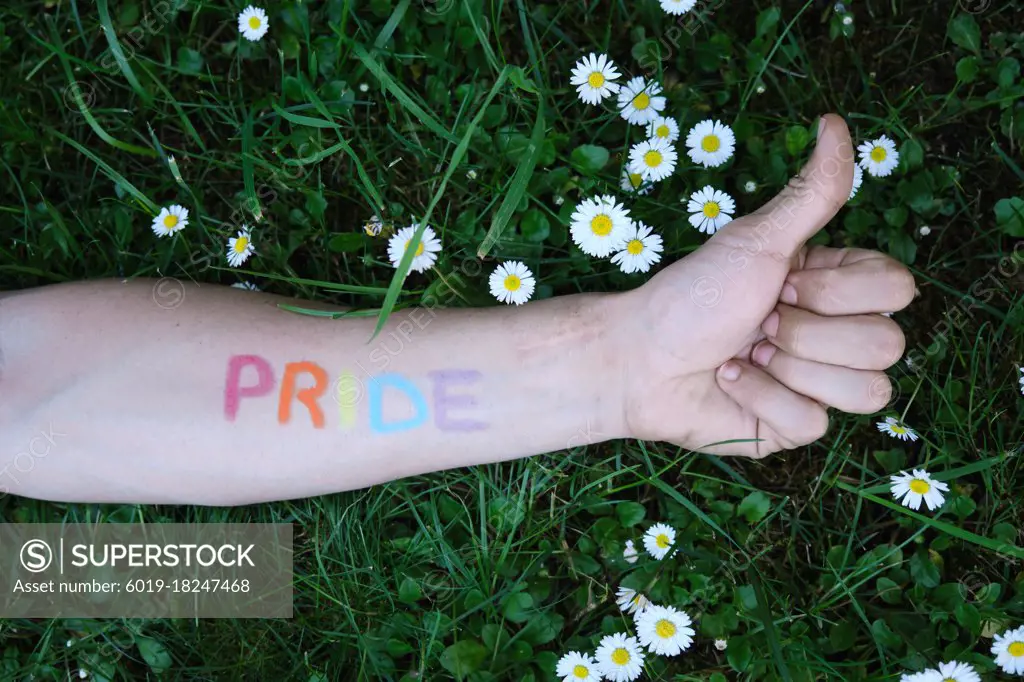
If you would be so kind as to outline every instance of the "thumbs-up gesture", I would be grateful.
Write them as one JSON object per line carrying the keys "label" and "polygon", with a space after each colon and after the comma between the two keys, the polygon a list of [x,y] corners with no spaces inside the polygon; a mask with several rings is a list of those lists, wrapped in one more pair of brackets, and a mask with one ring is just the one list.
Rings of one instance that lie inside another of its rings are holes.
{"label": "thumbs-up gesture", "polygon": [[693,254],[665,269],[643,286],[618,299],[622,318],[634,321],[620,328],[626,356],[623,369],[626,391],[625,420],[635,438],[670,441],[701,452],[759,457],[815,441],[826,433],[829,407],[853,413],[873,413],[889,402],[891,387],[883,371],[901,358],[906,343],[899,326],[880,313],[897,311],[912,302],[915,282],[906,267],[882,254],[866,250],[805,247],[805,242],[828,223],[848,200],[853,180],[854,149],[844,120],[831,114],[821,119],[815,151],[805,167],[778,196],[754,213],[729,223]]}

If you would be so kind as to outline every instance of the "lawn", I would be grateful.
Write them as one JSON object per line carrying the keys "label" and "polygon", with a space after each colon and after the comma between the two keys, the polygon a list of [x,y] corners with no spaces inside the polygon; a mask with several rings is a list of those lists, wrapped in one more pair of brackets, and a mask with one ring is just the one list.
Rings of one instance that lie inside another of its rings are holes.
{"label": "lawn", "polygon": [[[486,278],[498,260],[522,259],[539,279],[534,298],[634,288],[650,278],[582,254],[567,235],[576,203],[596,193],[617,193],[628,146],[644,136],[609,107],[582,104],[569,82],[574,62],[590,52],[609,54],[625,75],[657,79],[683,132],[706,118],[721,119],[736,130],[736,155],[720,169],[684,168],[630,204],[666,241],[659,270],[707,240],[687,223],[684,199],[708,183],[730,193],[741,216],[773,197],[808,157],[818,116],[832,110],[847,118],[856,143],[888,134],[900,151],[900,164],[889,178],[871,178],[814,243],[879,249],[911,266],[921,295],[894,318],[908,334],[907,357],[889,372],[899,387],[886,410],[868,418],[835,414],[827,437],[810,446],[758,461],[716,458],[653,442],[618,441],[318,498],[232,509],[52,504],[8,496],[0,498],[3,521],[258,521],[296,524],[295,616],[292,620],[0,621],[0,679],[66,680],[87,669],[92,679],[285,680],[552,680],[557,659],[570,650],[593,652],[602,636],[634,628],[614,602],[620,583],[692,615],[697,633],[693,647],[676,658],[649,656],[643,680],[888,680],[953,659],[970,663],[987,679],[1003,679],[989,652],[995,634],[1024,623],[1024,421],[1018,368],[1024,363],[1024,85],[1024,2],[1009,0],[702,1],[682,18],[666,15],[655,0],[379,0],[271,1],[268,34],[258,42],[243,40],[236,25],[242,4],[196,0],[11,2],[0,7],[0,291],[92,278],[148,278],[230,284],[250,282],[266,291],[349,306],[385,318],[393,308],[440,300],[450,306],[495,305]],[[389,231],[426,219],[445,245],[435,269],[398,280],[386,254]],[[914,513],[891,500],[889,474],[923,467],[951,487],[941,510]],[[659,562],[643,553],[641,535],[656,521],[675,528],[678,554]],[[156,237],[149,226],[159,208],[175,203],[191,211],[189,226],[170,239]],[[252,227],[256,255],[237,269],[227,265],[224,245],[244,223]],[[921,438],[903,443],[874,428],[887,414],[903,419]],[[627,539],[642,550],[636,564],[622,557]],[[379,237],[363,231],[375,213],[385,225]]]}

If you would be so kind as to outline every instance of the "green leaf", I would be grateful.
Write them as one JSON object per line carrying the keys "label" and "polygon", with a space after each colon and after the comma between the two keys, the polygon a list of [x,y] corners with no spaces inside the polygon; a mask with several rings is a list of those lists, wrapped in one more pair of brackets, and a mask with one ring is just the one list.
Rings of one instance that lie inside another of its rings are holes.
{"label": "green leaf", "polygon": [[359,233],[350,232],[348,233],[341,233],[334,236],[328,241],[328,249],[333,252],[339,253],[350,252],[361,250],[365,242],[363,235]]}
{"label": "green leaf", "polygon": [[1024,237],[1024,200],[1020,197],[1013,197],[1000,200],[996,204],[994,209],[997,224],[1003,232],[1011,236],[1018,237]]}
{"label": "green leaf", "polygon": [[794,125],[787,129],[785,140],[785,145],[788,152],[791,156],[797,156],[805,149],[810,141],[810,134],[807,128],[799,125]]}
{"label": "green leaf", "polygon": [[137,637],[135,641],[142,657],[154,673],[159,674],[169,670],[173,664],[172,658],[163,644],[151,638],[145,637]]}
{"label": "green leaf", "polygon": [[460,641],[448,647],[440,656],[441,665],[449,672],[458,678],[464,677],[480,669],[488,655],[488,650],[477,641],[469,639]]}
{"label": "green leaf", "polygon": [[889,253],[895,258],[908,265],[913,263],[916,257],[917,246],[913,238],[906,233],[901,231],[894,231],[890,233],[888,244]]}
{"label": "green leaf", "polygon": [[924,161],[924,150],[921,144],[915,139],[908,139],[902,145],[900,149],[900,158],[902,162],[907,170],[912,170],[923,165]]}
{"label": "green leaf", "polygon": [[887,603],[892,604],[899,604],[902,600],[902,588],[894,581],[889,578],[882,576],[876,582],[876,591],[878,596]]}
{"label": "green leaf", "polygon": [[894,473],[905,468],[906,454],[899,448],[886,451],[874,451],[873,456],[877,462],[881,465],[886,473]]}
{"label": "green leaf", "polygon": [[524,74],[522,67],[512,67],[509,73],[509,81],[518,88],[526,92],[533,94],[538,94],[538,89],[532,80]]}
{"label": "green leaf", "polygon": [[974,513],[978,507],[976,503],[970,496],[962,495],[954,499],[950,507],[952,512],[958,517],[962,519]]}
{"label": "green leaf", "polygon": [[754,491],[747,495],[739,504],[737,510],[738,514],[744,516],[749,523],[756,523],[766,516],[771,507],[770,499],[761,491]]}
{"label": "green leaf", "polygon": [[193,75],[197,75],[201,72],[203,64],[203,58],[199,51],[183,46],[178,48],[177,53],[177,66],[182,72]]}
{"label": "green leaf", "polygon": [[940,575],[938,567],[929,559],[927,554],[923,553],[917,553],[912,556],[909,563],[911,575],[914,581],[919,585],[926,588],[933,588],[939,585],[940,581]]}
{"label": "green leaf", "polygon": [[726,655],[727,660],[731,667],[738,672],[743,672],[748,668],[752,659],[752,653],[750,645],[746,639],[730,641]]}
{"label": "green leaf", "polygon": [[534,243],[541,243],[549,237],[550,233],[550,222],[547,216],[542,212],[536,209],[531,209],[525,213],[520,223],[520,230],[524,239],[529,242]]}
{"label": "green leaf", "polygon": [[505,599],[502,610],[504,617],[508,620],[515,623],[522,623],[527,621],[530,617],[532,612],[533,600],[532,596],[528,593],[524,592],[517,592],[511,594]]}
{"label": "green leaf", "polygon": [[781,10],[775,6],[771,8],[761,11],[756,18],[755,26],[756,36],[760,38],[766,36],[778,23],[781,17]]}
{"label": "green leaf", "polygon": [[630,528],[640,523],[645,517],[646,511],[643,505],[629,501],[616,504],[616,513],[623,528]]}
{"label": "green leaf", "polygon": [[607,164],[610,155],[607,149],[600,146],[586,144],[580,146],[573,150],[570,157],[571,164],[582,174],[586,176],[592,176],[599,172]]}
{"label": "green leaf", "polygon": [[407,576],[400,582],[398,594],[399,600],[405,603],[413,603],[422,598],[422,591],[418,582]]}
{"label": "green leaf", "polygon": [[1012,57],[1004,57],[997,65],[995,69],[995,81],[998,87],[1002,89],[1010,89],[1021,74],[1021,66],[1019,61]]}
{"label": "green leaf", "polygon": [[979,25],[972,15],[962,12],[950,20],[947,30],[947,36],[955,43],[962,48],[976,53],[980,53],[981,43],[981,33]]}
{"label": "green leaf", "polygon": [[856,628],[852,620],[843,619],[833,624],[829,632],[829,641],[834,651],[837,652],[845,651],[853,646],[856,640]]}
{"label": "green leaf", "polygon": [[903,644],[903,639],[894,632],[884,620],[878,619],[873,622],[871,626],[872,635],[874,640],[883,647],[889,649],[899,649]]}
{"label": "green leaf", "polygon": [[980,69],[978,57],[969,56],[960,59],[957,63],[955,70],[958,80],[966,84],[974,82],[977,78]]}

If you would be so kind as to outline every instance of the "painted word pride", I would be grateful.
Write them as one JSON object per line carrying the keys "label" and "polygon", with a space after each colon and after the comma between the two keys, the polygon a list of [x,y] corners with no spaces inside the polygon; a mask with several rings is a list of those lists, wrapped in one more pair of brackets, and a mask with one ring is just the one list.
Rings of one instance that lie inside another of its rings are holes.
{"label": "painted word pride", "polygon": [[[355,425],[359,400],[363,393],[367,397],[370,429],[375,433],[390,434],[409,430],[425,425],[431,417],[427,396],[410,379],[399,373],[388,373],[369,376],[364,383],[346,370],[332,385],[325,369],[313,361],[287,362],[277,390],[277,417],[280,424],[290,423],[294,413],[306,411],[314,428],[324,429],[328,419],[324,408],[334,411],[340,428],[347,429]],[[478,404],[470,391],[482,375],[475,370],[447,369],[430,372],[433,423],[439,430],[464,432],[486,429],[487,424],[467,417]],[[228,361],[224,393],[224,416],[231,423],[238,417],[243,400],[263,398],[272,394],[278,386],[277,377],[269,361],[258,355],[232,355]],[[386,419],[384,412],[385,395],[392,395],[392,405],[401,398],[411,407],[412,414],[402,419]]]}

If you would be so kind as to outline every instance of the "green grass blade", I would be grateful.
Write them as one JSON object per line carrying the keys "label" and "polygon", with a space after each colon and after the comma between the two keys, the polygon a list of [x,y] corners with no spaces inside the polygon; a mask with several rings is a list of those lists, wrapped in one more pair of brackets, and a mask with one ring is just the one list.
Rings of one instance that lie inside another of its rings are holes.
{"label": "green grass blade", "polygon": [[49,132],[71,146],[98,165],[101,171],[133,197],[154,216],[159,213],[159,209],[155,203],[119,173],[92,152],[84,147],[74,140],[51,128]]}
{"label": "green grass blade", "polygon": [[252,157],[253,151],[253,123],[251,111],[248,111],[243,125],[242,136],[242,153],[241,157],[244,192],[251,211],[256,222],[261,221],[263,216],[259,200],[256,194],[253,162]]}
{"label": "green grass blade", "polygon": [[112,54],[119,68],[132,88],[136,92],[146,105],[152,105],[152,98],[139,82],[125,56],[112,24],[109,13],[107,0],[97,0],[97,7],[102,28]]}

